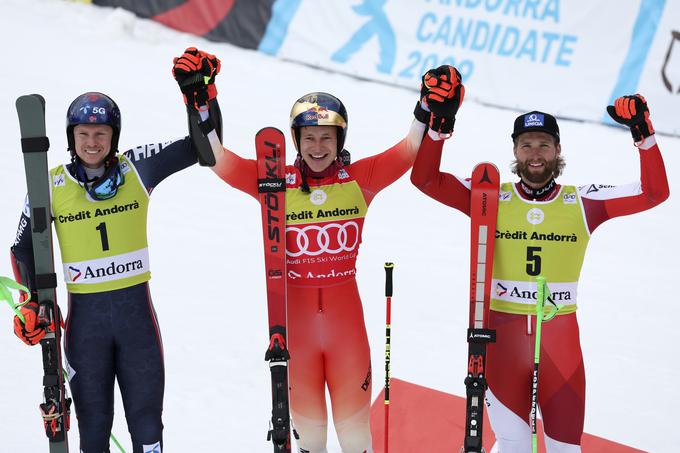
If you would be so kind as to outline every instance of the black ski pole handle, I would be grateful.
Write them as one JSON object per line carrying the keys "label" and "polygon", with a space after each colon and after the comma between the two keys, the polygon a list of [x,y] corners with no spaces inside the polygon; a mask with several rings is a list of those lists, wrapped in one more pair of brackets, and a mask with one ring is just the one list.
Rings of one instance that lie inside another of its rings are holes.
{"label": "black ski pole handle", "polygon": [[393,281],[392,276],[393,274],[394,264],[390,262],[386,262],[384,266],[386,274],[386,280],[385,293],[386,297],[392,297],[393,289]]}

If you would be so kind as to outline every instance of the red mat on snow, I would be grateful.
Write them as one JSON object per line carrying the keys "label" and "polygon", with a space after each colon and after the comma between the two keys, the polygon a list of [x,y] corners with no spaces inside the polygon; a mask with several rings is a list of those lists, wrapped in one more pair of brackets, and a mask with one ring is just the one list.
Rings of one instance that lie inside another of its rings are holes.
{"label": "red mat on snow", "polygon": [[[389,453],[459,453],[463,441],[465,414],[465,399],[460,397],[392,378],[390,388]],[[587,453],[639,453],[643,451],[610,441],[599,437],[584,433],[582,440],[582,452]],[[371,408],[371,428],[375,453],[384,453],[384,390],[376,399]],[[484,446],[489,453],[495,440],[485,412],[484,431]],[[538,431],[539,452],[544,453],[542,424],[539,419]]]}

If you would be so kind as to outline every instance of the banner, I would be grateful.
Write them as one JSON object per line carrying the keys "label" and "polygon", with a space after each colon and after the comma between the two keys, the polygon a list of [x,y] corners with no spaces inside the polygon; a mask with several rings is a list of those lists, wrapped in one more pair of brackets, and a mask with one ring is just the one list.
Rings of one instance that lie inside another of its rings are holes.
{"label": "banner", "polygon": [[680,135],[680,22],[680,4],[661,0],[631,0],[613,3],[605,1],[581,2],[564,0],[352,0],[325,2],[311,0],[276,0],[272,19],[259,49],[273,55],[365,78],[378,80],[416,89],[425,70],[444,64],[456,65],[463,77],[467,96],[480,102],[524,111],[543,110],[564,118],[611,122],[604,108],[617,96],[641,92],[648,100],[655,128],[661,132]]}

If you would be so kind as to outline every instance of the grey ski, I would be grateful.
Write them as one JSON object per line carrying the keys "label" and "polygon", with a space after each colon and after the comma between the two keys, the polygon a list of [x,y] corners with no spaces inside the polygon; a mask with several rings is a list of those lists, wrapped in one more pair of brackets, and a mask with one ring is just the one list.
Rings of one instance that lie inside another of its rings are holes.
{"label": "grey ski", "polygon": [[49,145],[45,127],[45,102],[43,97],[36,94],[20,96],[16,102],[21,134],[21,141],[30,207],[31,233],[35,266],[35,288],[38,298],[40,323],[46,328],[47,333],[41,342],[43,367],[44,400],[40,407],[49,444],[49,453],[69,453],[67,433],[69,428],[70,406],[71,400],[67,396],[62,368],[61,326],[56,298],[56,275],[54,271],[48,163],[47,156]]}

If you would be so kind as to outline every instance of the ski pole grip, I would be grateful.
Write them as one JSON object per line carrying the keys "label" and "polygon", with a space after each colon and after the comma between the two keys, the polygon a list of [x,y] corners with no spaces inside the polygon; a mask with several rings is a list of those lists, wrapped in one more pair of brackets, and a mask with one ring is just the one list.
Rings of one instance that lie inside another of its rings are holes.
{"label": "ski pole grip", "polygon": [[385,293],[386,297],[392,297],[393,289],[393,279],[392,279],[394,264],[390,262],[386,262],[384,266],[386,274],[386,280]]}

